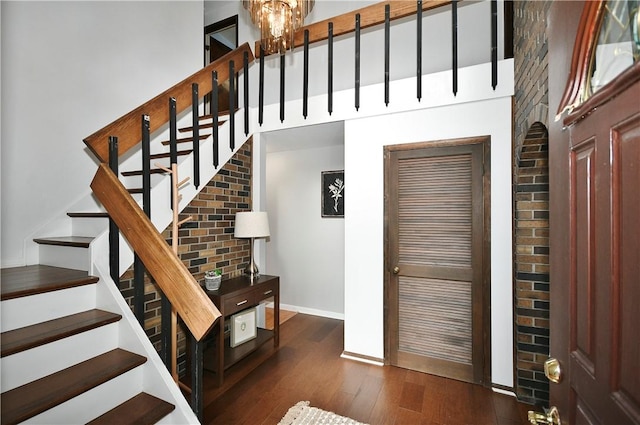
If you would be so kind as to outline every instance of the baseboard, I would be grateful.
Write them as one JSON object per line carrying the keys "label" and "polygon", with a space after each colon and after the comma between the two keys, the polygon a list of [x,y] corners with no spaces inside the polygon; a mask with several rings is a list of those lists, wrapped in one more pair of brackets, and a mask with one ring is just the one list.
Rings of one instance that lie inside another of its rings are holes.
{"label": "baseboard", "polygon": [[[280,303],[280,309],[283,310],[294,311],[298,313],[311,315],[328,318],[340,320],[344,320],[344,313],[339,313],[321,310],[313,309]],[[271,302],[265,304],[268,307],[273,307],[273,303]]]}
{"label": "baseboard", "polygon": [[343,358],[357,361],[375,365],[380,366],[384,366],[384,359],[381,359],[369,356],[343,351],[340,357]]}

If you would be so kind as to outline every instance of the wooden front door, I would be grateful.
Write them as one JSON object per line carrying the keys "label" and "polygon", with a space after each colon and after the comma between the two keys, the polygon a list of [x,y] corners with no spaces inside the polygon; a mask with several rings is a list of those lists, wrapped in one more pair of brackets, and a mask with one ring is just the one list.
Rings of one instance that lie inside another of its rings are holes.
{"label": "wooden front door", "polygon": [[489,263],[488,242],[484,237],[488,232],[487,198],[485,194],[485,183],[489,145],[488,137],[386,147],[385,151],[387,236],[386,323],[387,340],[386,354],[389,364],[469,382],[480,383],[488,381],[488,369],[484,363],[489,360],[488,321],[488,280],[485,266]]}
{"label": "wooden front door", "polygon": [[551,356],[557,358],[560,370],[549,374],[560,382],[550,384],[550,403],[556,407],[564,424],[640,424],[640,294],[640,68],[639,61],[595,91],[589,88],[597,82],[594,77],[604,69],[604,61],[592,59],[597,44],[601,44],[598,54],[607,51],[603,44],[592,40],[604,26],[602,19],[607,12],[602,2],[558,2],[552,6],[549,23],[549,46],[550,112],[562,111],[568,106],[575,108],[550,127],[550,182]]}

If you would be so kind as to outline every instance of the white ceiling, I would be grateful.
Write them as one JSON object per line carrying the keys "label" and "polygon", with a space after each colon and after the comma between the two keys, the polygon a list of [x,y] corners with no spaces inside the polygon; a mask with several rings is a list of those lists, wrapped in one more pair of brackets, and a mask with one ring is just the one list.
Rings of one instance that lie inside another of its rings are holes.
{"label": "white ceiling", "polygon": [[344,143],[344,122],[334,122],[323,124],[313,125],[263,133],[260,137],[266,141],[266,149],[267,153],[294,150],[343,145]]}

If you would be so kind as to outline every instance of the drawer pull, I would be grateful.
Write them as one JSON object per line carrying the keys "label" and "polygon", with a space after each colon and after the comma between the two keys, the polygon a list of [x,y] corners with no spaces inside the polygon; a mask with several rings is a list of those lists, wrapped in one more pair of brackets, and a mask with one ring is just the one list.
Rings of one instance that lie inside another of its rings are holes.
{"label": "drawer pull", "polygon": [[273,291],[274,290],[267,290],[269,291],[265,291],[264,294],[265,295],[271,294]]}
{"label": "drawer pull", "polygon": [[244,304],[248,302],[248,300],[244,300],[235,304],[238,306],[239,306]]}

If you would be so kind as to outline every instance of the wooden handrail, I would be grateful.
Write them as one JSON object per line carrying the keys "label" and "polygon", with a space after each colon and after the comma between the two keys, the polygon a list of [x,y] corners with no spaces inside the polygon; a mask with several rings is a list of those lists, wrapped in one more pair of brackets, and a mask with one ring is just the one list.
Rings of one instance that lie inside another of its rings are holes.
{"label": "wooden handrail", "polygon": [[[368,6],[308,25],[301,28],[294,34],[294,48],[299,47],[304,45],[304,33],[305,29],[309,30],[309,44],[311,44],[328,39],[328,23],[333,22],[333,36],[337,37],[341,35],[347,34],[355,31],[355,15],[360,13],[360,28],[363,29],[374,26],[383,24],[385,21],[385,5],[389,4],[390,8],[390,21],[417,14],[417,1],[393,1],[385,1]],[[434,9],[451,4],[451,0],[423,0],[422,7],[423,11]],[[260,56],[260,41],[256,41],[255,46],[256,57]]]}
{"label": "wooden handrail", "polygon": [[174,253],[155,227],[108,166],[102,162],[91,184],[92,190],[117,225],[158,285],[189,329],[196,340],[200,340],[209,332],[221,315],[219,311],[178,257]]}
{"label": "wooden handrail", "polygon": [[199,98],[210,92],[212,87],[211,71],[217,71],[219,83],[229,79],[229,71],[228,62],[232,60],[236,63],[236,69],[241,69],[245,51],[249,56],[249,61],[254,61],[254,56],[249,46],[247,42],[237,49],[227,54],[160,94],[126,114],[84,139],[85,143],[101,162],[108,162],[108,136],[118,136],[118,151],[120,156],[139,143],[141,138],[140,129],[141,115],[150,115],[150,132],[155,131],[169,121],[168,100],[173,96],[176,100],[176,109],[178,114],[191,106],[192,97],[191,84],[196,82],[199,86]]}

